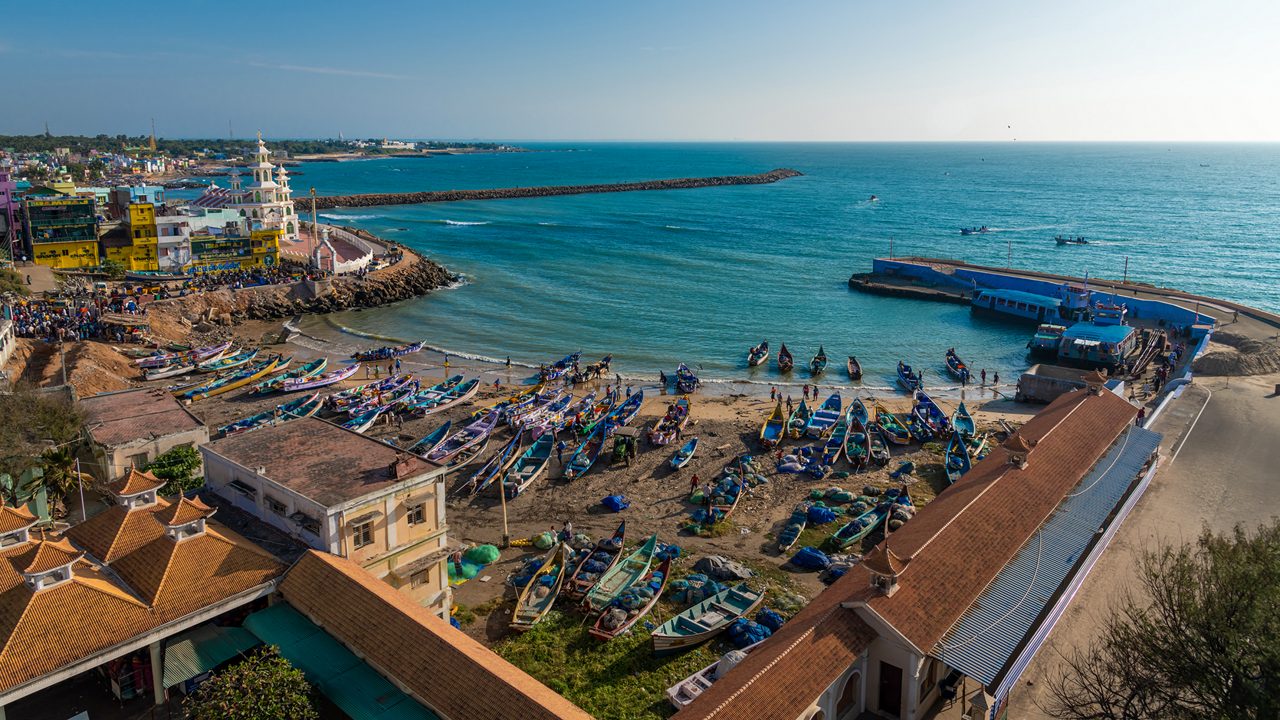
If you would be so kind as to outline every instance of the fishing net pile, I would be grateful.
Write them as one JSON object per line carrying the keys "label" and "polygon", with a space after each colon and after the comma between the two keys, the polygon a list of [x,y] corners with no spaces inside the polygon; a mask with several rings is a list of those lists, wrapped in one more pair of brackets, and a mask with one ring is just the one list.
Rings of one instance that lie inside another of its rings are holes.
{"label": "fishing net pile", "polygon": [[796,567],[805,570],[822,570],[828,567],[831,562],[828,556],[817,548],[806,546],[796,553],[790,560],[791,564]]}
{"label": "fishing net pile", "polygon": [[773,632],[770,628],[746,618],[738,618],[728,627],[728,636],[737,648],[742,649],[767,639]]}
{"label": "fishing net pile", "polygon": [[459,585],[466,581],[475,577],[482,571],[484,567],[496,561],[500,557],[500,552],[496,546],[490,545],[479,545],[468,549],[463,555],[461,562],[447,562],[450,584]]}
{"label": "fishing net pile", "polygon": [[725,587],[719,583],[702,574],[692,574],[684,578],[671,581],[668,594],[672,601],[680,605],[692,605],[724,591]]}
{"label": "fishing net pile", "polygon": [[593,552],[583,564],[574,578],[584,582],[594,582],[599,579],[600,575],[606,571],[612,561],[614,556],[607,552],[602,550]]}

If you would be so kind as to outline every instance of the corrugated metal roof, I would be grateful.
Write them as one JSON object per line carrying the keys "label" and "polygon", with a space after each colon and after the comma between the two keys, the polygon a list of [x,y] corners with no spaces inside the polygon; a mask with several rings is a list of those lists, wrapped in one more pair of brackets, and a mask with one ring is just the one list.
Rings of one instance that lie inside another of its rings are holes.
{"label": "corrugated metal roof", "polygon": [[1049,308],[1057,307],[1062,304],[1062,300],[1055,297],[1017,290],[1005,289],[983,289],[980,294],[987,297],[1003,298],[1009,301],[1032,303]]}
{"label": "corrugated metal roof", "polygon": [[1123,341],[1136,330],[1132,326],[1124,325],[1100,325],[1088,322],[1080,322],[1067,329],[1063,334],[1063,338],[1069,340],[1073,339],[1094,340],[1112,343],[1118,343]]}
{"label": "corrugated metal roof", "polygon": [[1043,613],[1051,605],[1081,556],[1091,547],[1097,533],[1158,446],[1161,434],[1135,427],[1129,429],[1060,505],[1054,513],[991,583],[972,606],[934,648],[934,655],[954,668],[988,685],[996,681],[1025,641],[1034,632]]}
{"label": "corrugated metal roof", "polygon": [[163,681],[165,689],[172,687],[212,670],[227,661],[242,655],[251,648],[259,644],[258,638],[244,628],[203,625],[172,639],[166,645],[163,663]]}

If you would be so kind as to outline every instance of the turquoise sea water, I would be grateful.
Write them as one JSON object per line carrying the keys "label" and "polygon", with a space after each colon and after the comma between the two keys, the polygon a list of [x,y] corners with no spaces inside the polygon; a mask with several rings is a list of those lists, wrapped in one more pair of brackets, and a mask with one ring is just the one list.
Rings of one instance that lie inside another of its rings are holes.
{"label": "turquoise sea water", "polygon": [[[1026,328],[972,316],[966,307],[862,295],[847,288],[849,274],[868,270],[872,258],[890,253],[932,255],[1003,266],[1011,249],[1013,266],[1118,279],[1129,256],[1129,277],[1280,310],[1280,145],[1030,144],[567,144],[531,146],[538,152],[305,164],[293,184],[300,197],[310,185],[320,194],[587,183],[760,172],[779,167],[796,168],[806,175],[770,185],[324,211],[322,219],[356,225],[414,248],[467,276],[468,285],[390,307],[333,316],[327,323],[387,337],[421,338],[460,354],[538,363],[581,349],[590,359],[611,351],[622,374],[648,377],[686,361],[706,378],[774,382],[773,368],[746,369],[746,348],[766,337],[775,350],[784,341],[803,365],[822,343],[832,360],[831,380],[842,378],[845,354],[861,358],[869,387],[890,385],[898,358],[919,366],[941,383],[944,351],[953,345],[971,366],[999,370],[1007,379],[1025,367]],[[1091,245],[1059,247],[1052,240],[1058,234],[1087,236]],[[964,238],[958,228],[986,224],[994,233]]]}

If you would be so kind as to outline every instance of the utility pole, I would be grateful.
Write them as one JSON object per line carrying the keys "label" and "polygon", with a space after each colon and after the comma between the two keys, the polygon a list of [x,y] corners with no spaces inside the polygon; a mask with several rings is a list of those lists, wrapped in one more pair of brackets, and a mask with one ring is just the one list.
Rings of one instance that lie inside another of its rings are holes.
{"label": "utility pole", "polygon": [[1129,261],[1129,257],[1126,255],[1124,258],[1124,271],[1122,283],[1127,285],[1127,274]]}
{"label": "utility pole", "polygon": [[312,229],[314,242],[318,245],[319,241],[319,233],[317,220],[316,201],[316,191],[313,185],[309,192],[311,200],[311,210],[313,225]]}
{"label": "utility pole", "polygon": [[231,120],[229,118],[228,123],[229,140],[234,140],[234,132],[233,132]]}

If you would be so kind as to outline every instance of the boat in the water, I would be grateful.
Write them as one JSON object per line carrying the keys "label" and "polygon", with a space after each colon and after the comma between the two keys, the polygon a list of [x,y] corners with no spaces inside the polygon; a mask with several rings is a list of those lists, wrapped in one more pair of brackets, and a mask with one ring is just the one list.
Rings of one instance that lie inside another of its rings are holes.
{"label": "boat in the water", "polygon": [[573,602],[579,602],[598,581],[602,575],[613,567],[620,559],[626,536],[626,523],[624,519],[611,536],[600,540],[587,552],[582,554],[567,580],[563,593],[566,598]]}
{"label": "boat in the water", "polygon": [[452,435],[426,455],[425,459],[438,465],[447,465],[460,454],[487,439],[497,425],[498,416],[496,411],[491,411],[489,414],[473,422]]}
{"label": "boat in the water", "polygon": [[1062,337],[1066,330],[1066,326],[1050,323],[1039,324],[1036,332],[1028,343],[1027,347],[1032,358],[1052,361],[1057,359]]}
{"label": "boat in the water", "polygon": [[1084,236],[1066,237],[1059,235],[1054,238],[1057,245],[1086,245],[1090,243]]}
{"label": "boat in the water", "polygon": [[[657,603],[665,590],[669,581],[671,561],[669,557],[662,561],[658,568],[652,570],[633,585],[630,591],[623,593],[612,605],[603,611],[589,632],[591,636],[603,641],[608,641],[626,632],[650,612]],[[628,595],[632,596],[636,602],[648,597],[639,607],[630,607]]]}
{"label": "boat in the water", "polygon": [[677,470],[686,466],[693,458],[699,443],[699,438],[695,436],[691,438],[674,454],[669,463],[673,470]]}
{"label": "boat in the water", "polygon": [[690,400],[686,397],[681,397],[669,406],[667,412],[655,422],[648,434],[649,442],[656,446],[664,446],[674,440],[687,424],[690,418]]}
{"label": "boat in the water", "polygon": [[898,445],[907,445],[911,440],[911,434],[905,423],[900,418],[876,402],[874,406],[876,414],[875,422],[880,429],[882,434],[888,442]]}
{"label": "boat in the water", "polygon": [[477,470],[471,475],[465,486],[468,490],[468,494],[475,495],[486,490],[494,480],[504,475],[506,471],[520,456],[520,448],[522,441],[522,434],[517,431],[506,445],[491,457]]}
{"label": "boat in the water", "polygon": [[272,409],[241,419],[218,428],[218,434],[222,436],[238,434],[269,425],[273,425],[289,420],[313,415],[320,409],[322,401],[318,392],[307,396],[303,396],[277,406]]}
{"label": "boat in the water", "polygon": [[862,368],[860,363],[855,356],[849,355],[847,359],[847,365],[846,367],[849,378],[854,381],[860,381],[862,378]]}
{"label": "boat in the water", "polygon": [[747,356],[747,363],[749,367],[755,367],[763,364],[767,361],[770,352],[768,341],[766,340],[757,345],[749,349]]}
{"label": "boat in the water", "polygon": [[897,370],[898,384],[909,393],[923,388],[922,372],[914,371],[912,367],[898,360]]}
{"label": "boat in the water", "polygon": [[778,369],[780,373],[790,373],[794,366],[794,358],[791,352],[789,351],[784,343],[780,348],[776,360]]}
{"label": "boat in the water", "polygon": [[735,667],[764,641],[759,641],[740,650],[734,649],[727,652],[716,661],[689,676],[666,690],[667,699],[679,711],[694,701],[717,681]]}
{"label": "boat in the water", "polygon": [[946,449],[944,466],[948,485],[953,484],[971,469],[972,461],[969,452],[968,444],[960,433],[954,433],[951,438]]}
{"label": "boat in the water", "polygon": [[764,600],[764,592],[752,590],[747,584],[742,583],[725,590],[683,611],[656,629],[651,636],[655,655],[661,655],[681,651],[701,644],[728,628],[730,624],[754,610]]}
{"label": "boat in the water", "polygon": [[558,543],[548,552],[540,566],[522,589],[513,612],[510,629],[516,632],[523,632],[528,630],[545,617],[554,604],[564,581],[571,552],[569,548],[562,543]]}
{"label": "boat in the water", "polygon": [[783,440],[786,426],[786,417],[780,400],[775,403],[775,408],[766,418],[761,428],[760,437],[760,444],[763,449],[770,449],[776,446]]}
{"label": "boat in the water", "polygon": [[949,372],[958,380],[963,384],[967,384],[971,378],[971,374],[969,369],[965,363],[960,359],[954,349],[952,348],[947,350],[945,357],[946,366]]}
{"label": "boat in the water", "polygon": [[605,609],[622,593],[648,574],[657,548],[657,533],[648,538],[640,547],[625,557],[602,575],[586,594],[583,600],[583,608],[589,612],[599,612]]}
{"label": "boat in the water", "polygon": [[963,400],[952,415],[951,422],[953,428],[955,432],[966,437],[972,437],[976,432],[976,424],[972,416],[965,405]]}
{"label": "boat in the water", "polygon": [[586,474],[594,464],[605,444],[607,425],[601,424],[580,444],[564,467],[563,476],[568,480],[572,480]]}
{"label": "boat in the water", "polygon": [[842,399],[840,393],[832,393],[813,414],[805,426],[805,434],[814,438],[822,438],[829,434],[836,423],[842,417]]}
{"label": "boat in the water", "polygon": [[698,377],[682,362],[676,369],[676,377],[675,386],[677,391],[681,393],[692,393],[698,388],[700,381]]}
{"label": "boat in the water", "polygon": [[351,359],[361,362],[373,362],[395,358],[418,352],[424,349],[426,345],[426,340],[392,347],[383,347],[370,350],[359,351],[351,355]]}
{"label": "boat in the water", "polygon": [[824,372],[828,364],[828,358],[825,352],[825,347],[820,345],[819,350],[812,359],[809,366],[811,376],[816,377]]}
{"label": "boat in the water", "polygon": [[360,368],[360,364],[355,364],[307,378],[301,378],[285,379],[282,383],[280,388],[281,392],[292,392],[313,389],[339,383],[353,376]]}
{"label": "boat in the water", "polygon": [[436,429],[429,433],[409,447],[408,451],[419,456],[425,456],[442,443],[448,435],[453,421],[446,421]]}
{"label": "boat in the water", "polygon": [[812,414],[805,400],[802,400],[798,406],[792,412],[787,424],[787,433],[793,439],[799,439],[805,432]]}
{"label": "boat in the water", "polygon": [[968,236],[988,233],[990,230],[985,224],[979,227],[963,228],[960,229],[960,234],[964,236]]}
{"label": "boat in the water", "polygon": [[502,486],[508,500],[516,497],[541,476],[549,464],[556,437],[551,433],[545,433],[538,437],[524,452],[506,472],[503,478]]}
{"label": "boat in the water", "polygon": [[806,503],[801,503],[794,508],[778,538],[777,548],[779,553],[786,553],[795,544],[807,525],[808,512],[810,505]]}
{"label": "boat in the water", "polygon": [[327,366],[328,360],[322,357],[311,361],[274,377],[259,382],[250,387],[248,395],[264,395],[280,391],[286,381],[290,380],[311,378],[323,372]]}

